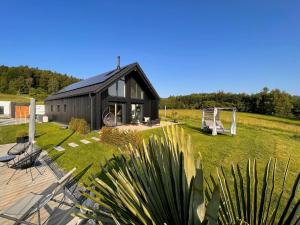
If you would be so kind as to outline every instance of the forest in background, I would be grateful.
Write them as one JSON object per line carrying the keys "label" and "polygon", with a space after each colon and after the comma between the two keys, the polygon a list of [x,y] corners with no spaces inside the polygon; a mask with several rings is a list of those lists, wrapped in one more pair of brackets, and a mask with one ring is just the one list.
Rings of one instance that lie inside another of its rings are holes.
{"label": "forest in background", "polygon": [[236,107],[238,111],[255,113],[285,117],[296,118],[300,118],[300,96],[293,96],[286,92],[276,89],[270,90],[266,87],[258,93],[252,94],[238,93],[240,94],[221,92],[223,91],[212,93],[202,93],[186,95],[175,96],[171,96],[167,98],[162,98],[160,101],[160,107],[162,110],[165,106],[169,109],[199,109],[209,107],[223,107],[227,106],[232,107]]}
{"label": "forest in background", "polygon": [[[293,96],[286,92],[277,89],[269,90],[266,86],[258,93],[253,94],[237,93],[227,93],[222,91],[213,93],[199,93],[187,95],[173,96],[160,99],[160,108],[167,106],[168,109],[199,109],[207,107],[212,107],[231,106],[236,107],[238,111],[244,112],[248,112],[296,118],[300,118],[300,96]],[[81,80],[71,76],[47,70],[43,70],[26,66],[11,67],[2,65],[0,68],[0,93],[19,95],[27,95],[35,98],[40,101],[42,101],[49,95],[56,92],[64,87]]]}
{"label": "forest in background", "polygon": [[49,95],[56,92],[64,87],[69,85],[80,80],[77,78],[48,70],[43,70],[36,68],[31,68],[27,66],[10,67],[2,65],[0,68],[0,93],[12,94],[19,95],[28,95],[37,99],[38,100],[43,100]]}

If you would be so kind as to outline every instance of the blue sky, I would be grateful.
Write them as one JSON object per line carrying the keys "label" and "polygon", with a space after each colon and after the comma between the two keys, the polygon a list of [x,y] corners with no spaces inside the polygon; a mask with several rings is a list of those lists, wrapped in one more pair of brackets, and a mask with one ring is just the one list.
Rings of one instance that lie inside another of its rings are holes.
{"label": "blue sky", "polygon": [[121,65],[138,61],[162,97],[200,92],[224,91],[254,93],[265,87],[278,88],[300,96],[300,1],[263,0],[241,1],[113,1],[89,0],[85,1],[25,0],[3,0],[0,4],[0,64],[13,66],[26,65],[73,75],[80,78],[86,78],[114,68],[117,54],[121,56]]}

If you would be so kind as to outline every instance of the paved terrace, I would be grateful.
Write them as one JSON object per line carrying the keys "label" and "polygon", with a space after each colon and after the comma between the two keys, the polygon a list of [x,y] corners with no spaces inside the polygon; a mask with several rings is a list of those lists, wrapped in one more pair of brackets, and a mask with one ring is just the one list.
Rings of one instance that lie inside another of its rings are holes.
{"label": "paved terrace", "polygon": [[[30,171],[18,170],[7,185],[7,182],[10,178],[14,172],[14,170],[9,168],[6,166],[0,165],[0,212],[7,208],[31,192],[40,193],[49,186],[53,183],[58,180],[57,176],[54,173],[47,165],[43,160],[40,160],[41,163],[38,167],[42,174],[41,176],[35,168],[31,168],[32,178]],[[56,225],[57,224],[68,224],[73,218],[68,214],[70,211],[70,207],[66,205],[61,205],[57,210],[58,203],[51,201],[45,207],[41,209],[41,220],[42,224]],[[13,144],[0,145],[0,156],[6,155],[7,151],[12,145]],[[7,219],[0,218],[0,224],[5,225],[14,224],[14,222],[6,220]],[[37,223],[37,214],[35,214],[26,220],[33,223]],[[70,199],[66,197],[65,202],[71,203]],[[57,196],[57,200],[61,200],[62,194]]]}
{"label": "paved terrace", "polygon": [[157,128],[159,128],[171,125],[177,124],[179,123],[175,123],[167,121],[160,121],[160,124],[157,124],[150,126],[142,124],[135,125],[131,124],[128,124],[117,126],[118,129],[123,130],[137,131],[141,131]]}

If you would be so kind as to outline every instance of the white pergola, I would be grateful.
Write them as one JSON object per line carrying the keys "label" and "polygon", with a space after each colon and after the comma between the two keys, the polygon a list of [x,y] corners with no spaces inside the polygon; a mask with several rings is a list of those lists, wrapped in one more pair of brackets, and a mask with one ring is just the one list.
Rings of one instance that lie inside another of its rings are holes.
{"label": "white pergola", "polygon": [[[220,133],[230,132],[231,135],[236,135],[236,108],[234,107],[212,107],[210,108],[204,108],[202,111],[202,129],[205,130],[211,130],[213,136],[218,135],[216,134]],[[225,129],[220,119],[220,112],[223,110],[228,110],[232,111],[232,115],[231,128],[229,129]]]}
{"label": "white pergola", "polygon": [[33,151],[33,146],[35,142],[35,123],[36,107],[35,100],[36,99],[32,98],[30,100],[30,111],[29,128],[29,139],[30,147],[30,151]]}

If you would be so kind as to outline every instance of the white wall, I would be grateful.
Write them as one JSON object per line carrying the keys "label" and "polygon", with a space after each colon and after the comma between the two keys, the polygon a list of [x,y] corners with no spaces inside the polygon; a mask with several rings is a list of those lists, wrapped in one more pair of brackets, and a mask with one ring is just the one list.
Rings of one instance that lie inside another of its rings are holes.
{"label": "white wall", "polygon": [[36,105],[36,115],[45,115],[45,105]]}
{"label": "white wall", "polygon": [[4,108],[4,115],[9,116],[11,115],[11,102],[9,101],[0,101],[0,106],[3,106]]}

